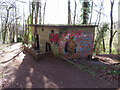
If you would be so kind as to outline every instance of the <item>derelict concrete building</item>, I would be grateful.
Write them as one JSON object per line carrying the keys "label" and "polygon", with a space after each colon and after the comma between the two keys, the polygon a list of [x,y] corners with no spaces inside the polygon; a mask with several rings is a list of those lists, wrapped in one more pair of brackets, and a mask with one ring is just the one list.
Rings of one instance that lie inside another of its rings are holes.
{"label": "derelict concrete building", "polygon": [[44,53],[52,51],[51,52],[55,55],[60,56],[66,58],[91,58],[91,57],[93,53],[94,36],[95,27],[97,26],[91,25],[42,25],[35,24],[31,25],[31,27],[32,43],[32,47],[40,51],[40,53]]}

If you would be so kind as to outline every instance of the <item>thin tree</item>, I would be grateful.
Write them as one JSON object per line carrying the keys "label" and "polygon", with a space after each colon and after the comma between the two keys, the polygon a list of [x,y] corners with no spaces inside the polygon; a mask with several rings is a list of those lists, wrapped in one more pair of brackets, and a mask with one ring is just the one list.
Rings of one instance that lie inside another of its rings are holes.
{"label": "thin tree", "polygon": [[3,38],[3,45],[5,43],[7,30],[7,25],[9,17],[9,12],[12,7],[13,9],[13,5],[11,6],[7,8],[6,7],[7,16],[5,22],[5,26]]}
{"label": "thin tree", "polygon": [[17,10],[18,12],[16,5],[16,0],[15,1],[15,13],[16,25],[16,29],[15,27],[16,31],[16,41],[18,41],[18,23],[17,14]]}
{"label": "thin tree", "polygon": [[41,11],[42,6],[40,5],[42,5],[40,0],[39,5],[39,10],[40,8],[39,13],[39,24],[43,23],[42,22]]}
{"label": "thin tree", "polygon": [[36,12],[35,19],[35,23],[36,25],[38,20],[38,16],[39,4],[39,0],[37,0],[36,7]]}
{"label": "thin tree", "polygon": [[95,25],[98,25],[98,27],[101,19],[101,17],[103,6],[104,0],[102,0],[100,7],[100,10],[96,12],[98,12],[98,14],[96,20]]}
{"label": "thin tree", "polygon": [[1,33],[3,39],[3,25],[4,21],[2,19],[3,17],[1,12],[1,31],[2,35]]}
{"label": "thin tree", "polygon": [[117,31],[113,32],[113,11],[114,1],[116,0],[111,1],[113,0],[110,0],[111,6],[110,16],[111,20],[111,25],[110,32],[110,36],[109,49],[109,54],[113,53],[112,52],[112,46],[113,38]]}
{"label": "thin tree", "polygon": [[90,2],[92,2],[91,7],[91,13],[90,20],[89,24],[91,24],[93,12],[93,0]]}
{"label": "thin tree", "polygon": [[[24,6],[23,7],[23,37],[24,39],[24,35],[25,29],[24,31],[25,24],[24,26],[25,17]],[[24,42],[23,43],[24,45]]]}
{"label": "thin tree", "polygon": [[45,17],[45,13],[47,0],[46,0],[44,4],[44,8],[43,15],[43,25],[44,23]]}
{"label": "thin tree", "polygon": [[76,0],[74,0],[75,5],[74,14],[73,24],[75,24],[76,17],[76,13],[77,5]]}
{"label": "thin tree", "polygon": [[33,24],[33,21],[35,9],[35,4],[34,0],[32,2],[32,11],[31,20],[31,24]]}
{"label": "thin tree", "polygon": [[68,0],[68,24],[71,24],[71,17],[70,6],[70,0]]}

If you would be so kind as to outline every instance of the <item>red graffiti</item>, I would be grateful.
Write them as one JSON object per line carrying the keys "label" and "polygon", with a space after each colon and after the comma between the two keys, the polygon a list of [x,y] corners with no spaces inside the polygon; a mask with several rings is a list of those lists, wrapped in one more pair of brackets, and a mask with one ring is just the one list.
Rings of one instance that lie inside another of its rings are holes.
{"label": "red graffiti", "polygon": [[58,35],[56,34],[49,34],[49,38],[50,42],[54,42],[54,43],[58,44]]}
{"label": "red graffiti", "polygon": [[58,43],[58,35],[56,34],[54,34],[54,39],[53,39],[55,43],[59,44]]}
{"label": "red graffiti", "polygon": [[81,35],[82,31],[81,30],[78,32],[78,36]]}

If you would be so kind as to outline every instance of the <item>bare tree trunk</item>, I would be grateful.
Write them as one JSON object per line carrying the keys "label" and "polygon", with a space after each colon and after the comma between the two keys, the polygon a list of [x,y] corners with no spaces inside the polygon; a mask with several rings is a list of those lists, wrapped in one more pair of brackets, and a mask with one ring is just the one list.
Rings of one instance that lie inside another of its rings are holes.
{"label": "bare tree trunk", "polygon": [[[97,18],[95,24],[96,25],[97,24],[99,26],[100,21],[101,17],[101,12],[103,8],[103,4],[104,0],[102,0],[99,12],[98,13]],[[98,22],[99,23],[97,23],[97,22]]]}
{"label": "bare tree trunk", "polygon": [[47,0],[46,0],[44,6],[43,18],[43,23],[44,25],[45,16],[45,12]]}
{"label": "bare tree trunk", "polygon": [[92,14],[93,10],[93,0],[92,0],[91,9],[91,13],[89,25],[90,23],[91,25],[92,17],[93,12]]}
{"label": "bare tree trunk", "polygon": [[41,0],[39,4],[40,4],[39,7],[40,5],[39,9],[40,7],[39,14],[39,24],[43,23],[42,22],[41,11]]}
{"label": "bare tree trunk", "polygon": [[12,43],[16,42],[15,41],[15,11],[13,11],[13,24],[12,29],[13,27],[12,34]]}
{"label": "bare tree trunk", "polygon": [[11,22],[9,25],[9,41],[11,44],[11,37],[12,39],[11,34],[12,34],[11,31],[12,33],[11,26]]}
{"label": "bare tree trunk", "polygon": [[28,27],[28,31],[27,31],[27,27],[26,30],[28,33],[27,36],[27,44],[29,44],[29,17],[31,16],[28,16],[28,22],[27,23]]}
{"label": "bare tree trunk", "polygon": [[110,11],[111,24],[110,36],[109,49],[109,53],[110,55],[112,51],[112,47],[113,35],[113,10],[114,0],[112,1],[110,0],[111,4],[111,13]]}
{"label": "bare tree trunk", "polygon": [[27,44],[27,25],[25,20],[25,30],[24,39],[24,43]]}
{"label": "bare tree trunk", "polygon": [[[24,38],[25,34],[24,29],[24,21],[23,23],[23,32],[22,33],[24,34],[22,34],[23,40]],[[24,39],[23,41],[23,45],[24,43]]]}
{"label": "bare tree trunk", "polygon": [[[98,25],[97,29],[98,33],[100,33],[99,29],[99,25],[101,18],[101,12],[103,8],[103,1],[105,0],[102,0],[99,12],[98,13],[97,18],[95,24],[96,25],[97,24]],[[99,43],[97,41],[97,48],[96,46],[97,53],[96,51],[97,55],[99,51]]]}
{"label": "bare tree trunk", "polygon": [[74,17],[73,24],[75,25],[76,14],[76,10],[77,6],[76,0],[73,2],[75,2],[75,6],[74,13]]}
{"label": "bare tree trunk", "polygon": [[2,28],[1,26],[2,30],[2,38],[3,40],[4,33],[3,26],[3,22],[2,24]]}
{"label": "bare tree trunk", "polygon": [[5,43],[7,30],[7,24],[9,16],[9,10],[7,10],[7,17],[5,23],[5,29],[3,30],[5,30],[3,38],[3,45]]}
{"label": "bare tree trunk", "polygon": [[105,53],[105,41],[103,37],[103,50]]}
{"label": "bare tree trunk", "polygon": [[70,0],[68,0],[68,24],[71,24],[71,17],[70,6]]}
{"label": "bare tree trunk", "polygon": [[17,12],[16,7],[17,9],[16,4],[16,0],[15,2],[15,12],[16,24],[15,31],[16,29],[16,43],[18,40],[18,25],[17,16]]}
{"label": "bare tree trunk", "polygon": [[84,8],[83,9],[83,23],[81,24],[86,24],[87,23],[86,18],[86,8],[87,4],[84,0],[83,4]]}
{"label": "bare tree trunk", "polygon": [[39,4],[39,0],[37,0],[36,7],[36,12],[35,19],[35,23],[36,25],[38,20],[38,16]]}
{"label": "bare tree trunk", "polygon": [[104,0],[101,2],[101,7],[99,15],[98,23],[98,27],[101,19],[101,13],[103,8],[103,4]]}
{"label": "bare tree trunk", "polygon": [[32,5],[32,11],[31,20],[31,24],[33,24],[33,16],[35,7],[34,6],[34,0],[33,0]]}
{"label": "bare tree trunk", "polygon": [[3,40],[4,33],[3,26],[3,22],[2,24],[2,28],[1,26],[2,30],[2,38]]}
{"label": "bare tree trunk", "polygon": [[10,28],[10,43],[12,43],[12,30]]}
{"label": "bare tree trunk", "polygon": [[13,32],[14,31],[10,30],[10,43],[12,43],[12,36]]}
{"label": "bare tree trunk", "polygon": [[[22,36],[24,39],[25,35],[24,30],[25,32],[24,28],[24,24],[25,18],[24,7],[23,8],[23,35]],[[33,22],[32,19],[32,15],[31,18],[31,22]],[[23,45],[25,42],[25,40],[23,40]]]}
{"label": "bare tree trunk", "polygon": [[4,22],[2,20],[2,12],[1,14],[1,31],[2,35],[1,33],[2,37],[1,36],[2,40],[4,35],[3,24]]}
{"label": "bare tree trunk", "polygon": [[29,1],[29,12],[31,18],[31,5],[30,0]]}
{"label": "bare tree trunk", "polygon": [[14,41],[15,35],[15,29],[13,24],[13,34],[12,43],[16,42]]}

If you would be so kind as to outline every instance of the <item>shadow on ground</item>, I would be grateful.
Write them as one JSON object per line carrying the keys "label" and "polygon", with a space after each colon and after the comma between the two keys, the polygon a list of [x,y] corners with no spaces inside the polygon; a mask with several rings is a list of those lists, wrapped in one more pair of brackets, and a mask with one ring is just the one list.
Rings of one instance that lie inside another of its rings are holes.
{"label": "shadow on ground", "polygon": [[22,63],[21,64],[18,69],[15,73],[16,79],[11,84],[8,88],[37,88],[35,87],[40,88],[51,88],[49,87],[53,88],[57,88],[59,86],[55,84],[55,83],[48,79],[48,77],[51,75],[47,72],[51,67],[47,65],[47,62],[45,67],[45,63],[43,63],[40,61],[35,61],[29,54],[24,51],[25,56]]}
{"label": "shadow on ground", "polygon": [[14,72],[15,78],[15,80],[6,88],[114,88],[118,85],[110,84],[104,80],[102,80],[96,77],[94,77],[90,75],[86,72],[79,71],[79,70],[72,67],[67,62],[62,60],[59,58],[54,57],[53,54],[48,54],[40,60],[39,61],[35,61],[29,54],[24,51],[25,56],[23,60],[18,69]]}

